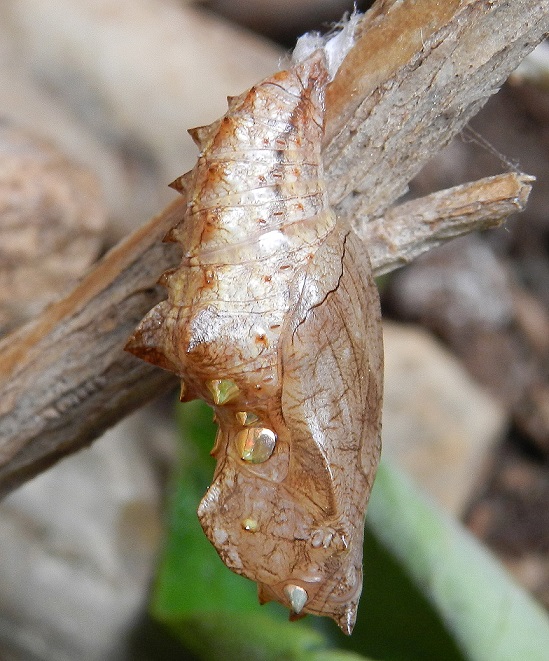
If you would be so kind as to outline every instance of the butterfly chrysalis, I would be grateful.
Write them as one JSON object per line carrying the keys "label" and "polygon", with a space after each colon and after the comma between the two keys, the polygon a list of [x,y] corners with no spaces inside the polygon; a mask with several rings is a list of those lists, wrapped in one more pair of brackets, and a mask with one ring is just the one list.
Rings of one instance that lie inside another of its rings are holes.
{"label": "butterfly chrysalis", "polygon": [[184,247],[182,265],[161,277],[169,296],[146,316],[126,347],[137,356],[178,374],[182,380],[182,399],[202,398],[214,408],[219,428],[213,452],[217,462],[213,481],[197,510],[203,529],[228,567],[258,583],[260,601],[276,600],[289,607],[293,619],[308,613],[331,616],[346,634],[352,631],[362,584],[362,551],[364,515],[380,452],[382,346],[379,304],[367,253],[350,227],[329,208],[321,156],[325,88],[330,83],[323,50],[318,50],[299,63],[268,78],[240,96],[230,98],[228,112],[219,122],[190,131],[201,151],[196,167],[171,185],[187,197],[186,217],[166,237]]}

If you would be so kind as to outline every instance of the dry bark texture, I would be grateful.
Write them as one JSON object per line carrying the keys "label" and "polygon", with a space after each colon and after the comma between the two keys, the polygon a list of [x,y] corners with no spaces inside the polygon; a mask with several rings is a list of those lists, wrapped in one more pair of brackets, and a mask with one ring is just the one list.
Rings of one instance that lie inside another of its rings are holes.
{"label": "dry bark texture", "polygon": [[[549,0],[445,2],[425,0],[418,2],[378,2],[360,25],[360,37],[344,62],[328,93],[324,157],[332,204],[338,213],[348,216],[369,248],[378,273],[392,269],[438,242],[485,224],[523,207],[529,188],[529,178],[511,174],[458,189],[457,195],[447,191],[386,213],[424,163],[456,134],[549,29]],[[0,493],[6,493],[59,458],[90,442],[111,424],[175,383],[174,376],[144,364],[121,351],[126,339],[143,314],[165,296],[155,282],[159,274],[179,261],[173,247],[159,243],[162,235],[181,218],[185,203],[183,197],[107,255],[73,293],[47,310],[36,322],[5,339],[0,346]]]}

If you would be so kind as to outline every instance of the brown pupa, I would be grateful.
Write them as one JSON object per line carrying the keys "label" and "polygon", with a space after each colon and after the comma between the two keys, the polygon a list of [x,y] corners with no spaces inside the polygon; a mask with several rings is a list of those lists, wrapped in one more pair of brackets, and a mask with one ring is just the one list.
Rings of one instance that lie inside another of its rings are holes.
{"label": "brown pupa", "polygon": [[276,600],[290,608],[292,620],[306,613],[331,616],[347,635],[352,631],[362,584],[362,552],[364,515],[379,456],[382,383],[382,344],[379,302],[367,254],[353,232],[329,208],[321,158],[325,88],[329,81],[323,53],[319,50],[304,61],[261,82],[239,97],[230,98],[228,114],[213,125],[189,131],[201,149],[196,167],[171,185],[188,197],[187,215],[166,237],[183,245],[184,255],[180,267],[163,275],[169,298],[155,307],[144,319],[126,346],[133,354],[178,374],[182,380],[182,399],[202,398],[214,408],[219,428],[212,454],[218,459],[214,478],[197,511],[204,531],[229,568],[257,582],[260,602]]}

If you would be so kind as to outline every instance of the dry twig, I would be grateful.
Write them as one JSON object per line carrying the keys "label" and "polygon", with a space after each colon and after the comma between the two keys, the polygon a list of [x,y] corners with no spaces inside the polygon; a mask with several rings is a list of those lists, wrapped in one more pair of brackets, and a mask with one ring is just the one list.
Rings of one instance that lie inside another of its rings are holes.
{"label": "dry twig", "polygon": [[[424,163],[459,131],[549,29],[549,0],[525,0],[520,3],[503,0],[379,1],[362,21],[360,37],[344,62],[328,94],[325,157],[332,201],[338,213],[348,215],[370,249],[377,272],[386,272],[450,237],[501,221],[507,214],[523,207],[530,189],[528,176],[506,175],[440,193],[387,211]],[[179,261],[174,246],[159,243],[164,233],[181,218],[185,203],[182,198],[113,250],[70,295],[49,308],[39,319],[0,343],[0,493],[5,493],[67,454],[87,444],[124,415],[175,384],[176,378],[123,353],[125,340],[143,314],[165,295],[155,284],[159,274]]]}

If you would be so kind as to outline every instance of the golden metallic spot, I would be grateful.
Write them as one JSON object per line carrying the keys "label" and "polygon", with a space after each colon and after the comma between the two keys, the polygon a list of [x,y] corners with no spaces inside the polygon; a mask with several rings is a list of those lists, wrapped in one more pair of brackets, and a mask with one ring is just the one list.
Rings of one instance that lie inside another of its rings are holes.
{"label": "golden metallic spot", "polygon": [[217,405],[221,405],[225,404],[239,395],[240,391],[235,382],[229,379],[217,379],[215,380],[207,381],[206,386],[211,393],[215,404]]}
{"label": "golden metallic spot", "polygon": [[284,592],[289,602],[292,613],[298,614],[302,611],[308,599],[308,595],[306,591],[301,587],[293,584],[289,584],[284,587]]}
{"label": "golden metallic spot", "polygon": [[247,518],[243,520],[241,524],[243,529],[252,533],[257,531],[258,529],[258,524],[257,520],[251,518]]}
{"label": "golden metallic spot", "polygon": [[243,426],[250,426],[257,423],[259,421],[259,417],[255,413],[243,411],[240,411],[235,413],[236,420]]}
{"label": "golden metallic spot", "polygon": [[235,440],[238,453],[243,460],[252,463],[262,463],[269,459],[274,450],[276,442],[276,434],[268,428],[255,427],[242,430],[237,434]]}

